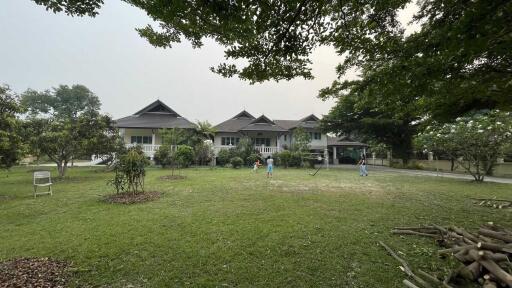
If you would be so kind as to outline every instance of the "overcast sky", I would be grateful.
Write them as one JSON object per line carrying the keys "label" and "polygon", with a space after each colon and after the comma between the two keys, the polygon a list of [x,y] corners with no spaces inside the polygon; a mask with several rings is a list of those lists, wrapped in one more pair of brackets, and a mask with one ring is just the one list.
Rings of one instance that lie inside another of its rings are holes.
{"label": "overcast sky", "polygon": [[[182,43],[170,49],[155,48],[139,37],[134,28],[144,26],[151,22],[144,12],[117,0],[109,0],[100,11],[100,15],[94,18],[75,18],[60,14],[54,14],[28,0],[0,0],[0,84],[8,84],[15,92],[21,92],[29,88],[44,90],[62,84],[83,84],[93,91],[102,101],[102,110],[116,118],[130,115],[155,100],[160,99],[190,121],[205,120],[217,124],[245,109],[256,115],[263,113],[273,119],[297,119],[313,113],[319,116],[326,114],[333,105],[333,101],[324,102],[316,98],[319,89],[329,85],[336,77],[334,68],[340,59],[331,48],[321,48],[313,53],[313,66],[314,80],[297,80],[250,85],[236,78],[227,79],[210,72],[209,68],[223,61],[223,48],[211,42],[200,49],[192,49],[188,43]],[[410,8],[404,15],[404,22],[413,13]]]}

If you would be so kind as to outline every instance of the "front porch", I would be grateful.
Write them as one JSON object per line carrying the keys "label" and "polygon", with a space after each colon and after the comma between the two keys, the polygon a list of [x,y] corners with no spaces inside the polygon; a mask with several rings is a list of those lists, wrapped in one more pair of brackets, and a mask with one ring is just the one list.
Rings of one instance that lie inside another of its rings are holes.
{"label": "front porch", "polygon": [[[282,150],[280,147],[276,146],[254,145],[253,148],[260,153],[264,157],[266,157],[278,152]],[[225,149],[231,149],[236,147],[237,146],[229,145],[217,145],[219,146],[214,146],[214,151],[216,156],[218,154],[220,150]]]}

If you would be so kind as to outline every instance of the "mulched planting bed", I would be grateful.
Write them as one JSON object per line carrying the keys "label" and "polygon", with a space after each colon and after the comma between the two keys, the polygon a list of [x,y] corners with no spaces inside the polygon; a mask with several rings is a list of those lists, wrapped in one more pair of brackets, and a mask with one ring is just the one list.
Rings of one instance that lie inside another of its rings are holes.
{"label": "mulched planting bed", "polygon": [[151,201],[160,198],[161,194],[160,192],[150,191],[146,191],[148,192],[134,193],[122,193],[110,195],[107,196],[103,199],[108,203],[131,204],[141,203]]}
{"label": "mulched planting bed", "polygon": [[162,180],[181,180],[186,178],[185,176],[179,175],[166,175],[168,176],[163,176],[159,178]]}
{"label": "mulched planting bed", "polygon": [[65,287],[68,281],[70,264],[69,262],[50,259],[48,258],[19,258],[0,263],[0,288],[23,287],[40,287],[44,288],[49,287]]}

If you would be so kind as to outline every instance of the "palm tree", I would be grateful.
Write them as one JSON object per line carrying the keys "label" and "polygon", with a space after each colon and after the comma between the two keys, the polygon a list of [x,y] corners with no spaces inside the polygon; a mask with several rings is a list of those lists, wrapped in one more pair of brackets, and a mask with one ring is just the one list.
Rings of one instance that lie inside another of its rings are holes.
{"label": "palm tree", "polygon": [[195,129],[198,136],[203,140],[213,140],[215,135],[217,131],[208,121],[199,121],[196,123],[196,127]]}

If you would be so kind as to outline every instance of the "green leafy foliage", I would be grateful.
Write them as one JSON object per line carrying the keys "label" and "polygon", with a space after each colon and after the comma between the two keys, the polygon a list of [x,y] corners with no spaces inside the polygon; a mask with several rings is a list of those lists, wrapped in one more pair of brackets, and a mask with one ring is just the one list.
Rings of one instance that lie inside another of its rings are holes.
{"label": "green leafy foliage", "polygon": [[0,86],[0,168],[4,168],[8,169],[17,163],[20,159],[23,153],[23,145],[21,136],[19,132],[21,125],[21,121],[18,119],[18,115],[23,112],[23,108],[21,107],[17,96],[12,93],[8,86]]}
{"label": "green leafy foliage", "polygon": [[476,113],[463,117],[458,117],[454,123],[438,124],[427,127],[423,133],[420,133],[416,139],[416,145],[428,151],[439,150],[449,153],[452,158],[456,159],[460,166],[473,176],[476,181],[483,181],[485,175],[492,174],[492,170],[498,157],[501,157],[512,140],[512,114],[509,112],[502,112],[498,110]]}
{"label": "green leafy foliage", "polygon": [[107,182],[114,187],[117,193],[139,193],[144,192],[145,167],[150,164],[140,146],[136,146],[128,149],[126,153],[127,154],[119,155],[118,160],[114,165],[114,178]]}
{"label": "green leafy foliage", "polygon": [[70,87],[66,85],[61,85],[51,91],[38,92],[30,89],[23,93],[21,103],[28,109],[29,114],[23,126],[29,150],[38,157],[42,154],[46,155],[57,165],[60,176],[64,176],[69,162],[80,157],[88,158],[94,155],[113,161],[114,154],[123,150],[124,146],[112,119],[108,116],[99,113],[100,105],[99,98],[83,85],[74,85]]}
{"label": "green leafy foliage", "polygon": [[171,148],[170,146],[166,145],[161,145],[155,153],[154,156],[153,160],[155,161],[155,164],[160,165],[164,168],[168,167],[169,166],[174,165],[175,161],[175,153]]}
{"label": "green leafy foliage", "polygon": [[193,162],[195,157],[194,155],[194,151],[192,147],[185,145],[180,145],[177,147],[176,154],[176,159],[180,167],[184,167],[185,168],[190,166]]}
{"label": "green leafy foliage", "polygon": [[213,144],[211,140],[206,140],[201,142],[200,142],[195,145],[194,150],[195,160],[198,165],[205,165],[209,163],[213,159],[214,155],[214,151]]}
{"label": "green leafy foliage", "polygon": [[230,163],[232,166],[232,167],[237,169],[241,167],[242,165],[243,167],[244,161],[241,157],[234,157],[230,159]]}

